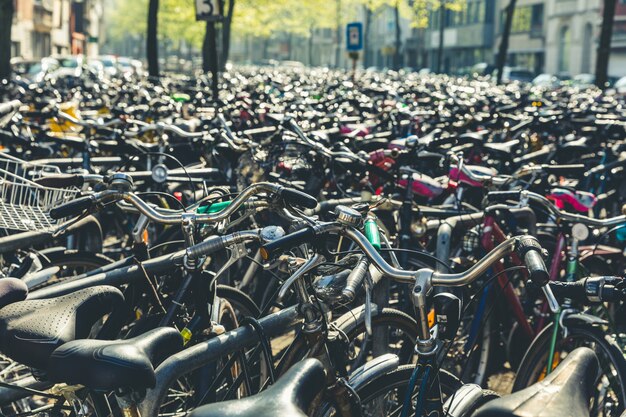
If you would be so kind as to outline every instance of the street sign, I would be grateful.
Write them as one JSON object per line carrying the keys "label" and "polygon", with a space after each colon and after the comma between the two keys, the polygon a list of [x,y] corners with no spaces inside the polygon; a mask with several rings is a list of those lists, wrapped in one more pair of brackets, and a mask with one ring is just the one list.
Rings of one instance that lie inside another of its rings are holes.
{"label": "street sign", "polygon": [[221,18],[219,0],[195,0],[196,14],[196,21],[205,21],[218,20]]}
{"label": "street sign", "polygon": [[346,45],[347,51],[357,52],[363,49],[363,27],[362,23],[358,22],[348,23],[346,29]]}

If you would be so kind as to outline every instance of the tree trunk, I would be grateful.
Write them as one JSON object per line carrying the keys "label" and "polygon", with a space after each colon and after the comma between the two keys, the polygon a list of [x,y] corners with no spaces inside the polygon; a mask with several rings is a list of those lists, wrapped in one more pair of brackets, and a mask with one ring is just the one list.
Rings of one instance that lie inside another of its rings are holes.
{"label": "tree trunk", "polygon": [[228,5],[228,11],[223,22],[222,27],[222,58],[221,67],[223,71],[227,62],[229,58],[230,45],[231,31],[231,26],[235,4],[235,0],[229,0]]}
{"label": "tree trunk", "polygon": [[313,66],[313,43],[314,29],[312,26],[309,31],[308,48],[308,64],[309,66]]}
{"label": "tree trunk", "polygon": [[11,36],[12,22],[14,10],[14,5],[13,0],[0,0],[0,80],[10,78],[11,74],[11,67],[10,63],[11,55]]}
{"label": "tree trunk", "polygon": [[367,2],[369,3],[365,6],[365,26],[363,36],[363,52],[364,56],[363,60],[364,64],[364,68],[371,66],[370,61],[370,53],[368,43],[369,45],[369,27],[371,23],[371,19],[372,13],[370,6],[371,6],[371,2]]}
{"label": "tree trunk", "polygon": [[597,54],[595,83],[600,89],[605,89],[608,78],[608,67],[611,48],[611,44],[616,4],[617,0],[604,0],[603,14],[603,18],[599,43]]}
{"label": "tree trunk", "polygon": [[508,51],[509,41],[512,24],[513,16],[515,8],[516,0],[510,0],[507,10],[501,41],[497,58],[497,74],[496,83],[499,84],[502,82],[503,71],[507,56]]}
{"label": "tree trunk", "polygon": [[215,22],[206,21],[206,25],[205,36],[203,42],[202,52],[203,58],[203,71],[206,73],[211,72],[212,76],[212,97],[215,103],[218,97],[218,70],[217,41],[216,37],[217,33],[215,25]]}
{"label": "tree trunk", "polygon": [[268,51],[270,39],[269,37],[267,38],[265,38],[263,44],[263,59],[268,59]]}
{"label": "tree trunk", "polygon": [[439,39],[438,49],[437,62],[437,73],[441,73],[442,71],[443,56],[444,40],[445,13],[446,13],[445,5],[445,1],[441,3],[440,9],[440,16]]}
{"label": "tree trunk", "polygon": [[340,59],[341,47],[341,34],[342,30],[341,25],[341,0],[336,0],[336,26],[337,24],[336,33],[336,39],[335,62],[335,67],[338,68]]}
{"label": "tree trunk", "polygon": [[147,44],[146,46],[147,50],[148,72],[151,77],[159,77],[158,47],[158,18],[159,0],[150,0],[149,3],[147,29]]}
{"label": "tree trunk", "polygon": [[395,29],[395,41],[394,64],[394,70],[399,70],[401,64],[400,60],[401,54],[400,56],[401,44],[401,32],[399,12],[399,1],[397,0],[396,1],[394,9]]}

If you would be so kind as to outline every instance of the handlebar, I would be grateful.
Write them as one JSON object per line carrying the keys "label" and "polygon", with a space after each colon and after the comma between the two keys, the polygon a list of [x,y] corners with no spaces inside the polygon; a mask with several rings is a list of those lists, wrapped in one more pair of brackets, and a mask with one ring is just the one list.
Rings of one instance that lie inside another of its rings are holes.
{"label": "handlebar", "polygon": [[[50,212],[50,216],[57,219],[79,214],[97,204],[118,201],[123,201],[133,206],[152,221],[162,224],[181,224],[183,211],[170,211],[166,212],[157,210],[132,192],[113,190],[106,190],[66,203],[54,208]],[[307,207],[316,206],[318,201],[304,193],[275,184],[263,182],[254,184],[242,191],[237,197],[233,199],[228,207],[216,213],[197,213],[194,220],[198,223],[209,223],[221,221],[229,217],[237,211],[254,195],[265,192],[276,194],[288,203]]]}
{"label": "handlebar", "polygon": [[261,255],[266,260],[277,255],[281,249],[312,241],[326,234],[337,233],[352,240],[364,253],[369,261],[385,275],[400,282],[413,283],[420,274],[429,274],[429,280],[433,286],[463,286],[469,284],[486,272],[491,265],[517,250],[527,264],[531,278],[537,280],[538,284],[543,286],[548,280],[548,273],[541,255],[541,247],[536,238],[529,236],[520,236],[507,239],[465,272],[455,273],[443,273],[425,269],[414,271],[398,269],[389,264],[385,260],[364,235],[352,227],[347,227],[337,223],[321,223],[315,226],[306,228],[261,246]]}
{"label": "handlebar", "polygon": [[505,202],[510,200],[519,201],[527,200],[537,203],[558,218],[565,221],[581,223],[593,227],[613,227],[621,224],[626,223],[626,215],[622,215],[605,219],[596,219],[581,215],[562,211],[553,205],[547,198],[536,193],[524,190],[519,190],[515,191],[498,191],[490,192],[486,195],[489,202]]}

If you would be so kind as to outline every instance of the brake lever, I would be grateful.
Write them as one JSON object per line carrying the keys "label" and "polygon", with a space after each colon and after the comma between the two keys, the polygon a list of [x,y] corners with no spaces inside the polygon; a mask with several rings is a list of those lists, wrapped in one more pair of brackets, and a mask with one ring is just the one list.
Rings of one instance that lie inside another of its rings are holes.
{"label": "brake lever", "polygon": [[218,271],[213,278],[212,282],[217,282],[217,281],[225,271],[229,268],[239,260],[248,255],[247,254],[245,243],[236,243],[226,248],[229,252],[230,256],[226,262]]}
{"label": "brake lever", "polygon": [[366,273],[364,282],[365,292],[365,307],[364,311],[365,317],[364,316],[365,327],[367,335],[371,337],[373,333],[372,328],[372,297],[371,293],[373,288],[372,280],[369,273]]}

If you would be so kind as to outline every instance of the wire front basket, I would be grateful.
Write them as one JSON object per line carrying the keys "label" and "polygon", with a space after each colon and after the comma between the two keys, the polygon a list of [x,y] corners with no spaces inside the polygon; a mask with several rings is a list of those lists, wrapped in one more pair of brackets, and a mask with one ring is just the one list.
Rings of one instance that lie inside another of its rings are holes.
{"label": "wire front basket", "polygon": [[6,170],[0,169],[0,228],[24,231],[53,231],[62,220],[55,220],[49,217],[49,210],[65,202],[75,199],[80,191],[75,188],[55,188],[45,187]]}
{"label": "wire front basket", "polygon": [[35,162],[28,162],[5,153],[0,153],[0,175],[6,172],[23,178],[29,180],[33,181],[43,176],[53,174],[60,174],[61,172],[60,168],[52,165],[48,165]]}

